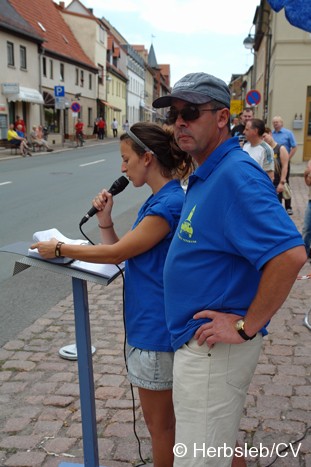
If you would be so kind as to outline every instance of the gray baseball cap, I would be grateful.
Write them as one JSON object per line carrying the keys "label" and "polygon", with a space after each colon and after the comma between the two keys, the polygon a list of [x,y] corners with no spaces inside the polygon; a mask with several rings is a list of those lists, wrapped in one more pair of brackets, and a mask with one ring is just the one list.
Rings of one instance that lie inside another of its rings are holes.
{"label": "gray baseball cap", "polygon": [[180,99],[193,104],[203,104],[215,100],[225,105],[225,107],[230,108],[230,92],[226,83],[220,79],[211,75],[201,72],[199,73],[192,73],[188,74],[179,80],[174,86],[170,95],[163,96],[155,100],[152,104],[154,108],[162,108],[171,106],[172,100],[173,98]]}

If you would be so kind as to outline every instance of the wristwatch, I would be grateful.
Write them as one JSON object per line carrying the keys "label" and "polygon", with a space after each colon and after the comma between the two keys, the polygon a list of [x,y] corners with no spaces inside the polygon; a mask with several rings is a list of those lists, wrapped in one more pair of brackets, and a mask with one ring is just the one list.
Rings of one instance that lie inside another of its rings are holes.
{"label": "wristwatch", "polygon": [[239,319],[235,324],[235,328],[239,334],[245,341],[254,339],[256,337],[257,333],[255,335],[251,336],[249,336],[245,333],[244,328],[244,323],[245,325],[244,319]]}
{"label": "wristwatch", "polygon": [[60,241],[56,244],[55,251],[55,257],[59,258],[62,257],[61,252],[61,246],[65,243]]}

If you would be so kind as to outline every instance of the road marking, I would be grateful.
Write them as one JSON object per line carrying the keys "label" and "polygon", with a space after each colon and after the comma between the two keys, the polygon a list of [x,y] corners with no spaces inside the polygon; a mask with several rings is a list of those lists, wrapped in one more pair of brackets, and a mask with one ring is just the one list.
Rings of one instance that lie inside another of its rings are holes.
{"label": "road marking", "polygon": [[107,160],[103,159],[101,160],[100,160],[88,163],[82,164],[80,164],[80,167],[82,167],[95,164],[99,163],[104,162]]}
{"label": "road marking", "polygon": [[8,182],[4,182],[0,183],[0,186],[3,185],[11,184],[13,182],[11,181],[6,181]]}

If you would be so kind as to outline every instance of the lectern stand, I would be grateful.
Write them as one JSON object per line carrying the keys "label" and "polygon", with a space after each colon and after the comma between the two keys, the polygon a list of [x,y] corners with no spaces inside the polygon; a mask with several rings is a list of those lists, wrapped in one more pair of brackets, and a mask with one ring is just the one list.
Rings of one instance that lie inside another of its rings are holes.
{"label": "lectern stand", "polygon": [[[59,467],[99,467],[98,446],[97,437],[96,420],[95,397],[93,372],[91,342],[88,299],[87,286],[87,280],[106,286],[111,282],[121,273],[117,268],[115,274],[108,278],[73,269],[73,268],[26,256],[22,256],[19,260],[18,263],[26,268],[32,266],[45,269],[46,270],[72,277],[72,284],[75,324],[76,341],[78,360],[78,367],[80,394],[84,460],[84,464],[79,464],[64,462],[59,463]],[[27,253],[29,244],[22,242],[2,247],[1,246],[0,251],[18,254]]]}

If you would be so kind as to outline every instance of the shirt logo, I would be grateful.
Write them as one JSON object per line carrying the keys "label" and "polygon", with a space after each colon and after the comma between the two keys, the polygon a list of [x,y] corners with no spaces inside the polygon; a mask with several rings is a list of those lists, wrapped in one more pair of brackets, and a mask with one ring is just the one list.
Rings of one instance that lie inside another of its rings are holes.
{"label": "shirt logo", "polygon": [[193,235],[193,227],[191,221],[195,211],[196,207],[196,205],[195,205],[190,212],[187,218],[182,222],[178,236],[181,240],[186,241],[184,242],[197,243],[195,242],[197,241],[192,239]]}

